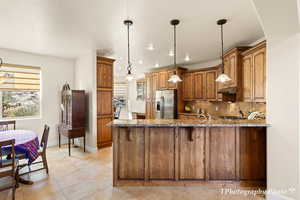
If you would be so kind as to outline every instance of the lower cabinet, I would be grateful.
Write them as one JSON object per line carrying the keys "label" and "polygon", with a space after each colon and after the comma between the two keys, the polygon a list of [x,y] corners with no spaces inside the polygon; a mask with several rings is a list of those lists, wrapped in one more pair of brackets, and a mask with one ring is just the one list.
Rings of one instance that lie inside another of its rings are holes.
{"label": "lower cabinet", "polygon": [[174,146],[175,142],[175,129],[173,128],[150,128],[149,145],[149,178],[153,180],[156,179],[163,179],[167,180],[174,179],[175,171],[175,165],[174,167],[175,159],[175,150]]}
{"label": "lower cabinet", "polygon": [[236,133],[236,128],[227,128],[221,127],[223,128],[210,128],[208,134],[209,156],[208,161],[209,159],[209,179],[214,180],[233,180],[237,178],[236,173],[236,135],[239,133]]}
{"label": "lower cabinet", "polygon": [[124,127],[124,128],[114,128],[114,185],[123,184],[117,181],[136,181],[150,184],[159,181],[166,181],[166,183],[177,181],[185,183],[188,181],[217,181],[265,181],[266,177],[266,128],[253,128],[209,127],[198,128],[188,127],[170,128],[154,127],[147,128],[143,127],[139,128],[134,128]]}
{"label": "lower cabinet", "polygon": [[122,128],[124,129],[119,129],[120,133],[119,134],[119,166],[118,170],[119,178],[122,179],[144,179],[145,149],[145,133],[144,128]]}
{"label": "lower cabinet", "polygon": [[97,122],[97,145],[99,148],[104,147],[111,146],[112,144],[112,128],[109,126],[106,125],[113,120],[112,116],[100,116],[102,117],[98,117]]}
{"label": "lower cabinet", "polygon": [[240,170],[241,168],[240,175],[240,180],[266,180],[266,132],[265,128],[241,128],[240,131]]}
{"label": "lower cabinet", "polygon": [[179,150],[180,148],[179,155],[179,179],[185,180],[205,179],[205,128],[179,128]]}

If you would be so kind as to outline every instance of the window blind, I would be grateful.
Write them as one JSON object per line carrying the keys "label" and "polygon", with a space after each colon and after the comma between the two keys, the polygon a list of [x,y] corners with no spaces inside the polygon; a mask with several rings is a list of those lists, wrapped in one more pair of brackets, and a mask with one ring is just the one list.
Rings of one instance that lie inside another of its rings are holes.
{"label": "window blind", "polygon": [[32,91],[39,91],[40,89],[40,79],[41,69],[40,67],[9,64],[2,64],[0,68],[0,90],[3,91],[21,90]]}
{"label": "window blind", "polygon": [[127,99],[128,88],[128,84],[126,83],[114,83],[114,88],[113,93],[114,93],[113,95],[115,98],[122,97],[125,99]]}

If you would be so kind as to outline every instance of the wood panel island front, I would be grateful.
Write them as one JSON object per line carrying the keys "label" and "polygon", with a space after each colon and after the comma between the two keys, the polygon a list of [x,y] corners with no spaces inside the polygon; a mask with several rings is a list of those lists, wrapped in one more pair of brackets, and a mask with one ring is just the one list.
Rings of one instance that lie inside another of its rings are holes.
{"label": "wood panel island front", "polygon": [[223,185],[224,183],[235,184],[243,186],[265,186],[266,182],[266,129],[269,125],[262,121],[256,121],[242,120],[238,121],[220,120],[203,121],[191,120],[115,120],[109,124],[113,127],[113,186],[142,185],[184,185],[207,184],[216,184]]}

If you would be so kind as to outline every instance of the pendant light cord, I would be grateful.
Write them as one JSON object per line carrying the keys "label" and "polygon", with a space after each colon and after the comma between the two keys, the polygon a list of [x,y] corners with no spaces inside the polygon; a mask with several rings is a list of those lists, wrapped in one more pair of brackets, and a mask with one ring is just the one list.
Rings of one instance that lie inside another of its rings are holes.
{"label": "pendant light cord", "polygon": [[176,68],[176,25],[174,25],[174,65]]}
{"label": "pendant light cord", "polygon": [[221,41],[222,55],[222,73],[224,73],[224,51],[223,36],[223,25],[221,25]]}
{"label": "pendant light cord", "polygon": [[127,27],[127,33],[128,47],[128,68],[127,66],[128,73],[131,73],[131,69],[130,54],[130,43],[129,39],[130,41],[129,32],[129,28],[130,24],[128,22]]}

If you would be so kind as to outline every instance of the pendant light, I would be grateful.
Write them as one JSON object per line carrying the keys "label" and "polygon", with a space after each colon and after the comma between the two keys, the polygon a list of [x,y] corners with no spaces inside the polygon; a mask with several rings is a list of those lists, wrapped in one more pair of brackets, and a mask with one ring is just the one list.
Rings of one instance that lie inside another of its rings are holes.
{"label": "pendant light", "polygon": [[132,63],[130,61],[130,42],[129,38],[130,40],[129,33],[129,27],[134,23],[130,20],[124,20],[124,23],[127,27],[127,34],[128,50],[128,58],[127,73],[126,78],[128,82],[129,80],[129,82],[133,80],[134,78],[134,77],[131,71],[132,69]]}
{"label": "pendant light", "polygon": [[[180,21],[178,19],[174,19],[170,21],[171,24],[174,28],[174,67],[176,67],[176,27],[179,23]],[[174,74],[170,77],[168,81],[171,82],[175,83],[183,81],[182,80],[176,73],[175,71],[175,74]]]}
{"label": "pendant light", "polygon": [[221,29],[221,40],[222,56],[222,60],[221,71],[222,73],[217,77],[216,82],[225,83],[231,80],[231,79],[226,73],[225,75],[224,68],[224,52],[223,35],[223,25],[226,24],[227,20],[225,19],[221,19],[217,21],[217,24],[220,25]]}

